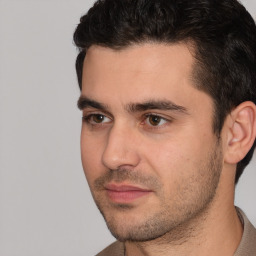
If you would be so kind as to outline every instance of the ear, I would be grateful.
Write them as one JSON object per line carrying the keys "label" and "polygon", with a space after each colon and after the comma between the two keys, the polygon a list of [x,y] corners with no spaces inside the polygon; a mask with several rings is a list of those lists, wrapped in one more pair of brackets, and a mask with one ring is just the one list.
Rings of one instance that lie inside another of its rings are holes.
{"label": "ear", "polygon": [[252,146],[255,140],[256,134],[256,107],[254,103],[249,101],[246,101],[237,106],[230,114],[226,123],[228,127],[227,132],[227,142],[224,157],[225,162],[231,164],[236,164],[245,157],[248,152]]}

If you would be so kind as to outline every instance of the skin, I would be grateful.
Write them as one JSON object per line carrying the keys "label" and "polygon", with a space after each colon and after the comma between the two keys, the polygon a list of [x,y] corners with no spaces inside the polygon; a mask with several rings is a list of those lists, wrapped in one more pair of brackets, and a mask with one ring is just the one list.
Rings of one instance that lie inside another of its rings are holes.
{"label": "skin", "polygon": [[[190,49],[186,44],[165,45],[148,43],[129,47],[125,49],[116,51],[111,49],[97,46],[90,47],[84,60],[82,90],[79,103],[84,115],[81,136],[81,149],[83,168],[95,202],[103,215],[112,234],[120,240],[125,242],[126,255],[199,255],[233,255],[241,239],[242,227],[234,207],[234,186],[235,166],[239,157],[229,149],[236,146],[236,141],[232,142],[233,137],[242,133],[239,124],[233,125],[238,114],[226,119],[220,139],[213,132],[213,102],[210,96],[194,87],[193,70],[195,62]],[[135,186],[147,191],[144,195],[134,199],[117,201],[113,200],[106,189],[109,184]],[[153,109],[149,109],[149,104],[154,105]],[[172,101],[172,106],[165,107]]]}

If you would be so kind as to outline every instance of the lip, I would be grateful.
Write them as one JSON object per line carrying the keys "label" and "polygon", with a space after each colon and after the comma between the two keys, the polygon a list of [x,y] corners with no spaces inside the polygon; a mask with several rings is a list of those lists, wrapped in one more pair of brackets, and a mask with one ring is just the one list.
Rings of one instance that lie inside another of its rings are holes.
{"label": "lip", "polygon": [[115,202],[116,203],[129,203],[135,200],[148,195],[153,192],[153,191],[149,189],[143,188],[137,186],[125,184],[109,184],[105,186],[105,187],[107,195],[111,201]]}

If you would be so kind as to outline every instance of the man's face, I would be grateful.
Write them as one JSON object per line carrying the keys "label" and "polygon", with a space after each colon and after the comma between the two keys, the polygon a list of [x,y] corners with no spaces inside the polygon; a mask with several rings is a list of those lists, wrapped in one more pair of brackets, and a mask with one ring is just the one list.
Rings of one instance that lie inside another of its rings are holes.
{"label": "man's face", "polygon": [[221,143],[213,133],[212,127],[213,119],[213,101],[207,94],[196,89],[193,84],[193,70],[194,60],[186,44],[163,45],[159,44],[142,44],[117,51],[93,45],[88,51],[84,63],[82,89],[82,96],[80,103],[84,118],[81,135],[81,148],[83,168],[95,201],[105,219],[110,230],[115,237],[123,241],[127,240],[140,241],[150,240],[161,236],[178,226],[187,222],[206,209],[214,197],[217,188],[222,167]]}

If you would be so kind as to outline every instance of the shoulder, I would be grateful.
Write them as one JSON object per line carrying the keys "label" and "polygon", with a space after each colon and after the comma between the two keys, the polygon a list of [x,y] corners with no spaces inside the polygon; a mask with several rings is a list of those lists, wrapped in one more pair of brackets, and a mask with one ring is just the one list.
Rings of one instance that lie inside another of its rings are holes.
{"label": "shoulder", "polygon": [[118,241],[117,241],[113,243],[107,247],[102,251],[95,256],[124,256],[124,244]]}
{"label": "shoulder", "polygon": [[244,230],[242,238],[239,246],[234,256],[247,256],[256,255],[256,230],[255,228],[250,222],[245,214],[241,209],[237,208],[237,211],[240,218],[243,224],[244,228]]}

